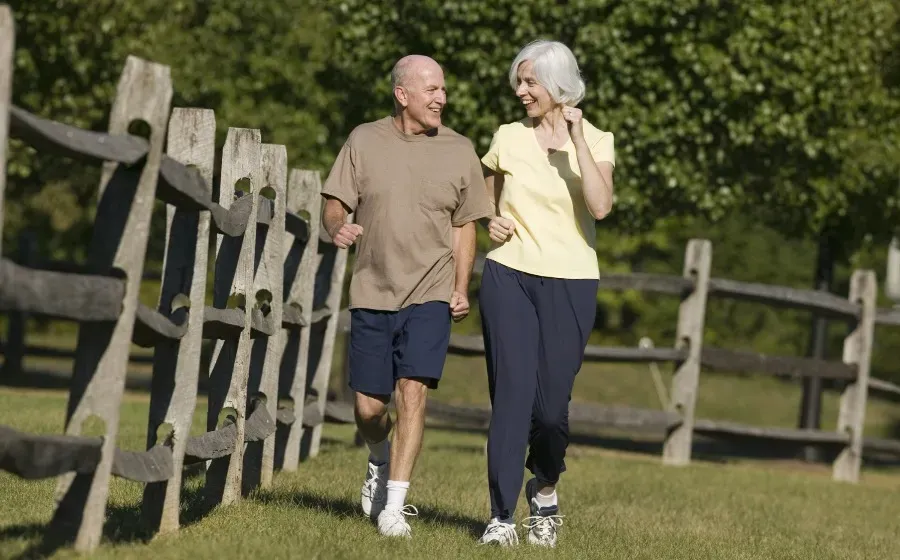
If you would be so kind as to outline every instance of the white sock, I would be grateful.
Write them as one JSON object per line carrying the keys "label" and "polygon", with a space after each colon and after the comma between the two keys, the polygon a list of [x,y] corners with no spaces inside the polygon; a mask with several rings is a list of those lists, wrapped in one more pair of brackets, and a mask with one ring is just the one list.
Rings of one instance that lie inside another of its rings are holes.
{"label": "white sock", "polygon": [[387,500],[385,509],[397,511],[401,510],[405,504],[406,495],[410,485],[409,481],[400,481],[388,480],[387,487]]}
{"label": "white sock", "polygon": [[537,492],[534,497],[539,507],[547,507],[554,506],[558,505],[558,497],[555,489],[550,495],[546,495],[540,492]]}
{"label": "white sock", "polygon": [[390,458],[390,448],[388,439],[386,437],[382,442],[374,443],[366,442],[370,451],[369,462],[379,466],[389,462]]}
{"label": "white sock", "polygon": [[508,517],[504,518],[495,517],[492,521],[497,521],[497,522],[509,525],[514,525],[514,521],[513,521],[512,517]]}

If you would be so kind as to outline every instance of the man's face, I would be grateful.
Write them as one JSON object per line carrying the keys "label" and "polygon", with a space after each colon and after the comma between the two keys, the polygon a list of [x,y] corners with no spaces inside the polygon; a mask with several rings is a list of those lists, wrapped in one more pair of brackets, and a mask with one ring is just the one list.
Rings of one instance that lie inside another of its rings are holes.
{"label": "man's face", "polygon": [[410,77],[407,84],[403,88],[406,94],[405,111],[410,120],[422,127],[421,133],[441,126],[441,117],[442,111],[447,102],[444,78],[442,70],[435,64],[422,64]]}

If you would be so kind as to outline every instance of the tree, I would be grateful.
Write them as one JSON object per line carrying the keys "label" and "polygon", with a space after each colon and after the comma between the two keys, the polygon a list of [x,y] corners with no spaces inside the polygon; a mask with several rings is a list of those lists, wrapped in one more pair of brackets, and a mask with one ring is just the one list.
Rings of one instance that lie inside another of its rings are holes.
{"label": "tree", "polygon": [[[220,146],[229,126],[262,129],[264,142],[287,144],[290,166],[319,168],[327,165],[329,134],[321,117],[334,110],[329,93],[319,86],[315,78],[327,58],[332,26],[326,14],[313,8],[309,0],[263,1],[239,4],[222,0],[175,2],[123,2],[78,0],[70,2],[23,2],[12,6],[18,32],[12,102],[41,116],[92,130],[105,130],[115,88],[127,55],[132,54],[171,66],[174,91],[173,106],[207,107],[216,110]],[[42,254],[64,259],[82,258],[91,225],[99,168],[37,153],[15,142],[10,153],[10,176],[4,235],[9,242],[25,227],[38,231]],[[161,256],[161,230],[151,237],[152,255]]]}
{"label": "tree", "polygon": [[583,105],[589,119],[616,134],[618,151],[616,225],[644,231],[664,216],[701,213],[714,219],[741,207],[787,234],[801,238],[827,230],[836,232],[842,249],[853,250],[866,235],[886,235],[899,216],[896,186],[900,104],[878,71],[891,54],[892,30],[898,20],[897,4],[889,0],[802,0],[762,1],[640,0],[604,3],[503,0],[487,3],[474,0],[384,3],[349,0],[322,4],[341,18],[329,71],[335,92],[343,89],[344,123],[337,123],[343,136],[356,124],[390,111],[388,72],[394,59],[414,51],[433,56],[447,68],[449,93],[448,122],[472,138],[482,152],[498,124],[523,116],[505,79],[509,63],[520,46],[537,37],[558,38],[573,47],[589,87]]}
{"label": "tree", "polygon": [[[660,0],[548,2],[544,0],[453,1],[430,0],[391,4],[346,0],[332,8],[345,18],[336,43],[335,73],[376,94],[380,112],[388,109],[387,69],[396,58],[411,51],[431,55],[444,64],[449,74],[450,124],[473,139],[482,154],[498,124],[522,117],[507,84],[505,72],[517,49],[534,38],[545,37],[567,42],[578,58],[589,89],[582,105],[587,118],[603,129],[615,132],[617,145],[616,204],[609,223],[620,232],[648,232],[661,221],[678,216],[702,216],[714,222],[740,211],[757,223],[769,225],[790,238],[819,240],[814,282],[817,288],[829,290],[835,260],[845,259],[871,238],[887,243],[900,220],[897,180],[900,170],[900,99],[897,95],[898,56],[892,55],[900,11],[895,0]],[[373,116],[373,106],[351,86],[343,129]],[[814,353],[824,352],[825,326],[817,321],[811,343]]]}

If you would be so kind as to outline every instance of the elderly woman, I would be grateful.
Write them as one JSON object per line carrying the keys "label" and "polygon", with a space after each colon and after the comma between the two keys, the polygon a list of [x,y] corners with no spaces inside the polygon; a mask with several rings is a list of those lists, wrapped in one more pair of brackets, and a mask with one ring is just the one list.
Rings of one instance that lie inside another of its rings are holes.
{"label": "elderly woman", "polygon": [[560,42],[538,41],[526,45],[516,56],[509,70],[510,84],[526,110],[526,118],[499,127],[482,162],[486,169],[487,187],[497,209],[487,228],[494,243],[485,263],[480,292],[480,302],[492,411],[487,447],[491,520],[479,542],[507,546],[519,543],[513,517],[523,480],[523,464],[534,474],[525,487],[531,515],[524,521],[530,543],[553,547],[557,541],[557,527],[561,525],[556,486],[565,467],[564,458],[568,443],[568,403],[595,317],[599,272],[595,249],[595,222],[610,213],[613,199],[614,134],[600,130],[584,119],[576,105],[584,98],[585,87],[572,51]]}

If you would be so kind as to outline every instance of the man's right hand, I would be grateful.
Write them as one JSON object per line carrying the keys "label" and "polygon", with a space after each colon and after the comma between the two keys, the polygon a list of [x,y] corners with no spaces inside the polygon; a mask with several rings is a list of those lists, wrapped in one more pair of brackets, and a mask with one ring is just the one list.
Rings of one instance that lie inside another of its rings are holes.
{"label": "man's right hand", "polygon": [[340,248],[346,249],[355,243],[356,239],[363,234],[363,229],[361,225],[350,223],[344,223],[336,232],[332,234],[332,239],[335,245]]}
{"label": "man's right hand", "polygon": [[492,218],[488,225],[489,237],[494,241],[500,243],[506,242],[511,236],[515,230],[515,222],[510,219],[498,216]]}

